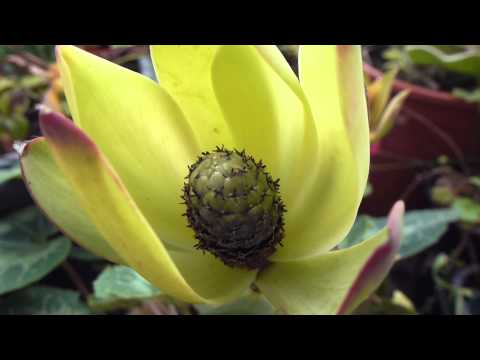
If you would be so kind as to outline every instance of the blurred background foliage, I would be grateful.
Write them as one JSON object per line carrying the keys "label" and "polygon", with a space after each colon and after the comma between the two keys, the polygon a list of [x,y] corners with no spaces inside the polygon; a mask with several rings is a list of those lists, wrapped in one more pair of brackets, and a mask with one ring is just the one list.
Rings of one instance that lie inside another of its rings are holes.
{"label": "blurred background foliage", "polygon": [[[394,269],[376,293],[357,309],[356,314],[480,314],[480,265],[479,261],[480,211],[480,174],[478,129],[480,124],[478,105],[480,101],[480,45],[364,45],[363,50],[371,132],[372,166],[369,185],[357,220],[349,235],[338,247],[345,248],[361,242],[385,223],[387,210],[393,203],[385,200],[388,196],[405,199],[407,205],[403,240]],[[45,218],[32,202],[23,184],[15,148],[22,141],[39,136],[37,105],[43,104],[69,115],[55,60],[55,45],[0,45],[0,314],[127,314],[131,315],[218,314],[276,314],[275,310],[255,288],[233,303],[219,307],[195,306],[178,302],[163,294],[130,268],[111,264],[76,246]],[[145,46],[81,45],[84,49],[153,78],[154,72]],[[446,126],[429,107],[449,112],[450,106],[461,106],[470,117],[461,118],[457,109],[450,123],[467,124],[459,129]],[[297,45],[278,45],[296,73]],[[411,143],[421,118],[425,133],[422,147]],[[406,179],[403,183],[391,183],[389,176]]]}

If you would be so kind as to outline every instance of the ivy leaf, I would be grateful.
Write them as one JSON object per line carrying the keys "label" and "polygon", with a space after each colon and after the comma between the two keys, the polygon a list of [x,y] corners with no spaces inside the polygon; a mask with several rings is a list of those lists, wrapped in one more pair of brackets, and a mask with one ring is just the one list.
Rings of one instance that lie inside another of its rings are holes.
{"label": "ivy leaf", "polygon": [[16,242],[43,242],[48,238],[58,232],[57,228],[34,206],[26,208],[0,220],[0,240]]}
{"label": "ivy leaf", "polygon": [[231,303],[215,307],[208,305],[196,305],[195,307],[200,314],[201,315],[274,315],[276,310],[266,299],[263,295],[256,293],[252,293]]}
{"label": "ivy leaf", "polygon": [[57,231],[39,212],[36,208],[31,207],[0,220],[0,295],[29,285],[41,279],[52,271],[67,258],[71,248],[71,243],[67,238],[60,236],[50,240],[46,240]]}
{"label": "ivy leaf", "polygon": [[45,286],[33,286],[13,293],[0,299],[0,314],[5,315],[9,314],[24,315],[85,315],[92,314],[91,310],[80,299],[80,294],[74,291]]}
{"label": "ivy leaf", "polygon": [[[447,230],[449,223],[460,220],[460,212],[456,209],[448,209],[415,210],[407,212],[404,218],[403,237],[400,245],[399,254],[399,259],[407,258],[415,255],[438,242]],[[386,225],[387,218],[377,218],[361,215],[357,219],[349,234],[338,246],[341,249],[355,245],[363,241]]]}
{"label": "ivy leaf", "polygon": [[88,299],[88,303],[92,308],[100,310],[109,311],[124,308],[128,308],[142,301],[158,297],[162,295],[161,291],[152,285],[140,275],[132,269],[126,266],[119,265],[107,267],[94,282],[94,295]]}
{"label": "ivy leaf", "polygon": [[[448,209],[417,210],[406,212],[404,220],[403,237],[400,246],[399,253],[400,259],[411,257],[419,253],[438,242],[448,229],[448,225],[452,222],[460,220],[460,213],[455,209],[448,208]],[[383,227],[386,223],[386,218],[381,218],[376,220],[378,228]]]}
{"label": "ivy leaf", "polygon": [[378,231],[378,226],[374,218],[366,215],[361,215],[357,217],[352,228],[347,236],[338,246],[339,249],[347,248],[359,243],[366,239],[370,237]]}
{"label": "ivy leaf", "polygon": [[21,174],[20,166],[18,165],[17,165],[10,168],[0,168],[0,184],[13,179],[19,178]]}
{"label": "ivy leaf", "polygon": [[428,45],[408,45],[406,49],[410,57],[415,64],[440,66],[444,69],[461,74],[470,75],[476,77],[480,76],[480,53],[476,50],[469,50],[459,51],[455,53],[446,53],[436,47]]}

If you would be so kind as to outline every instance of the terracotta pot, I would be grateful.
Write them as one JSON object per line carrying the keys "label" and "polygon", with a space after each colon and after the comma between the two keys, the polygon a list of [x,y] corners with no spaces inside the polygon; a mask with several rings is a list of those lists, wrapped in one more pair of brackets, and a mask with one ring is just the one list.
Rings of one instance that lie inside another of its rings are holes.
{"label": "terracotta pot", "polygon": [[[471,159],[480,159],[480,113],[476,105],[467,103],[445,92],[431,90],[400,80],[396,80],[393,89],[394,94],[406,89],[411,91],[391,133],[379,143],[379,152],[372,155],[372,168],[370,176],[370,181],[373,187],[373,194],[367,197],[362,205],[361,211],[374,215],[385,215],[394,202],[399,199],[406,193],[410,193],[406,199],[408,209],[424,207],[428,205],[428,195],[420,185],[412,192],[406,190],[414,188],[413,183],[427,163],[432,162],[440,156],[445,155],[462,166]],[[377,78],[384,74],[380,71],[365,63],[364,70],[370,77]]]}

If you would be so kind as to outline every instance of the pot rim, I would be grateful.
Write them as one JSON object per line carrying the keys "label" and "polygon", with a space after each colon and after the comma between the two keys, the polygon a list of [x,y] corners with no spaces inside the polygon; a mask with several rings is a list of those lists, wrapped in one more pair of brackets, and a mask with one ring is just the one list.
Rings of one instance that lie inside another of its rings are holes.
{"label": "pot rim", "polygon": [[[409,97],[437,104],[440,103],[460,108],[469,109],[476,109],[478,105],[468,103],[461,99],[454,96],[447,92],[443,91],[432,90],[425,87],[413,84],[406,81],[396,79],[393,86],[394,92],[399,92],[405,90],[409,90],[411,93]],[[382,71],[369,64],[364,61],[364,71],[370,76],[376,79],[384,75]]]}

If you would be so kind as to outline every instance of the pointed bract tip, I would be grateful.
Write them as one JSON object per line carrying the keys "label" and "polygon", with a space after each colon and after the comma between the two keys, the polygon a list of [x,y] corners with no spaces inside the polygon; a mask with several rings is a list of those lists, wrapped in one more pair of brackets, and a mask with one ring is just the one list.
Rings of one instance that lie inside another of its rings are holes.
{"label": "pointed bract tip", "polygon": [[65,137],[63,140],[66,140],[70,134],[80,132],[70,119],[69,119],[62,114],[54,111],[46,107],[40,114],[39,124],[43,135],[48,139],[55,138],[58,140],[62,140],[62,138]]}
{"label": "pointed bract tip", "polygon": [[30,141],[15,141],[13,144],[13,149],[17,154],[21,158],[24,153],[25,149],[29,142]]}
{"label": "pointed bract tip", "polygon": [[60,59],[63,55],[63,50],[66,45],[56,45],[55,48],[55,56],[57,63],[58,63]]}
{"label": "pointed bract tip", "polygon": [[61,147],[67,147],[80,149],[81,148],[87,148],[94,153],[99,152],[93,141],[89,138],[87,134],[74,124],[74,122],[60,113],[53,111],[40,114],[40,128],[42,133],[50,144],[54,144]]}
{"label": "pointed bract tip", "polygon": [[50,127],[49,126],[61,125],[65,122],[71,123],[71,121],[62,114],[57,112],[46,106],[42,106],[38,109],[40,113],[39,115],[40,119],[41,120],[39,120],[42,131],[44,130],[44,126]]}
{"label": "pointed bract tip", "polygon": [[56,45],[55,49],[55,53],[56,59],[59,64],[60,60],[64,61],[68,61],[72,57],[70,55],[72,50],[73,51],[77,50],[81,50],[84,51],[82,49],[76,46],[72,45]]}
{"label": "pointed bract tip", "polygon": [[364,300],[365,295],[371,293],[376,290],[386,276],[393,265],[395,260],[395,255],[399,249],[402,233],[403,216],[405,211],[405,205],[403,201],[397,201],[392,208],[388,217],[387,226],[388,232],[388,236],[386,241],[376,249],[365,263],[338,310],[337,314],[345,314],[350,313]]}
{"label": "pointed bract tip", "polygon": [[405,205],[404,201],[400,200],[395,203],[390,212],[388,217],[387,226],[388,228],[390,241],[392,241],[397,247],[400,245],[400,241],[402,236],[403,222],[403,216],[405,212]]}

